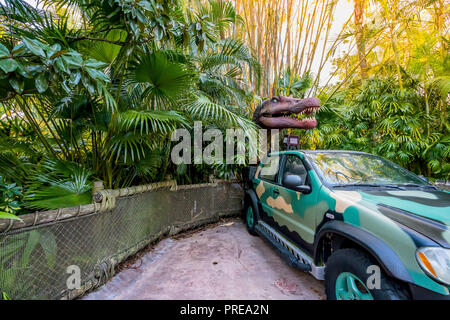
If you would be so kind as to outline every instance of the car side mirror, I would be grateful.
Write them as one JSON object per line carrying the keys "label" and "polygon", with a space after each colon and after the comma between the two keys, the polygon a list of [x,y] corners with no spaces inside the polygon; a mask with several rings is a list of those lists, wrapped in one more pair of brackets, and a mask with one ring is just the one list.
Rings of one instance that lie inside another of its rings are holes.
{"label": "car side mirror", "polygon": [[297,175],[287,175],[283,178],[282,185],[285,187],[292,190],[301,192],[302,193],[308,193],[311,191],[311,187],[307,185],[303,185],[301,177]]}

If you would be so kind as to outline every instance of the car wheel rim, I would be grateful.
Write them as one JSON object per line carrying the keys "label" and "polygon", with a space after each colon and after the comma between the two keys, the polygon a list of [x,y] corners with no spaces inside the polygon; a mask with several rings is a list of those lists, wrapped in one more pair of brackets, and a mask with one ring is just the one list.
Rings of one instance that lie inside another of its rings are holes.
{"label": "car wheel rim", "polygon": [[247,210],[247,214],[246,217],[247,223],[250,228],[253,227],[254,220],[252,207],[250,205]]}
{"label": "car wheel rim", "polygon": [[336,282],[335,291],[336,289],[336,300],[374,300],[369,290],[359,278],[355,275],[349,272],[343,272],[337,277]]}

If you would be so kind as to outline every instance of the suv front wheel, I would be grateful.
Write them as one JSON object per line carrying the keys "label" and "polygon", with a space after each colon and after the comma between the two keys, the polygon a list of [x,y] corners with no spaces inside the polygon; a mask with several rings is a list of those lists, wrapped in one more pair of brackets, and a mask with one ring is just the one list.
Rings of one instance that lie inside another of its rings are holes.
{"label": "suv front wheel", "polygon": [[326,264],[325,273],[325,288],[327,299],[332,300],[403,300],[409,298],[408,291],[403,284],[387,276],[382,269],[378,267],[379,272],[378,289],[376,284],[374,288],[368,289],[373,286],[374,282],[369,277],[377,275],[369,271],[371,266],[377,266],[368,254],[358,249],[340,249],[331,255]]}

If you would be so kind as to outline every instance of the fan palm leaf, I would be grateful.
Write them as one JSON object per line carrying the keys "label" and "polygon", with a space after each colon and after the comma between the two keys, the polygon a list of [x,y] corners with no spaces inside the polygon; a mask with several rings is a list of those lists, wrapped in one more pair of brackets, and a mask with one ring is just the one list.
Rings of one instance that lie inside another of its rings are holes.
{"label": "fan palm leaf", "polygon": [[31,184],[27,190],[24,199],[27,206],[33,209],[54,209],[86,204],[92,202],[91,193],[92,183],[90,180],[92,172],[73,162],[48,159],[44,159],[34,171],[30,178]]}
{"label": "fan palm leaf", "polygon": [[153,52],[137,58],[137,60],[131,63],[129,76],[127,80],[127,85],[133,89],[137,88],[142,90],[140,98],[148,103],[146,109],[164,109],[171,105],[173,105],[187,94],[189,94],[189,90],[192,86],[194,80],[192,71],[188,70],[183,64],[169,60],[166,55],[157,51]]}
{"label": "fan palm leaf", "polygon": [[131,159],[131,161],[139,160],[145,157],[146,153],[156,148],[158,144],[155,136],[145,134],[141,134],[138,132],[129,131],[124,133],[118,132],[107,142],[106,148],[109,154],[108,161],[113,159],[116,163],[121,162],[125,163]]}
{"label": "fan palm leaf", "polygon": [[119,115],[119,121],[123,129],[137,131],[141,134],[148,134],[151,132],[165,134],[169,133],[178,127],[183,126],[187,126],[188,124],[185,118],[180,113],[173,111],[161,111],[139,110],[128,110]]}
{"label": "fan palm leaf", "polygon": [[184,109],[195,119],[199,119],[205,121],[209,121],[215,123],[220,127],[227,126],[231,126],[243,128],[245,130],[255,129],[256,127],[254,123],[248,119],[244,117],[240,116],[233,112],[229,110],[230,107],[223,106],[213,102],[207,97],[203,95],[199,95],[196,99],[184,105]]}

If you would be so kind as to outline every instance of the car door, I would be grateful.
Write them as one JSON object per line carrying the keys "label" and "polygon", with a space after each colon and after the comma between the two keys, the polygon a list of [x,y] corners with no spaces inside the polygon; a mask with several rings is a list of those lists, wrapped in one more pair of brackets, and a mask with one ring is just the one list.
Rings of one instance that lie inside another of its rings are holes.
{"label": "car door", "polygon": [[273,213],[273,209],[268,203],[268,199],[273,198],[274,194],[274,190],[279,187],[278,178],[279,169],[280,165],[280,161],[281,157],[278,155],[270,155],[262,162],[260,171],[254,183],[256,193],[260,203],[262,211],[260,213],[262,221],[268,222],[272,220]]}
{"label": "car door", "polygon": [[[273,192],[278,195],[272,202],[269,199],[267,203],[272,204],[274,218],[279,226],[280,230],[294,242],[308,251],[312,251],[312,246],[314,242],[314,237],[316,224],[317,194],[318,190],[312,189],[311,180],[306,166],[304,162],[298,154],[286,154],[283,160],[281,169],[277,178],[279,183]],[[283,186],[282,184],[283,178],[287,175],[296,175],[300,176],[304,185],[309,185],[312,190],[308,193],[302,193]]]}

